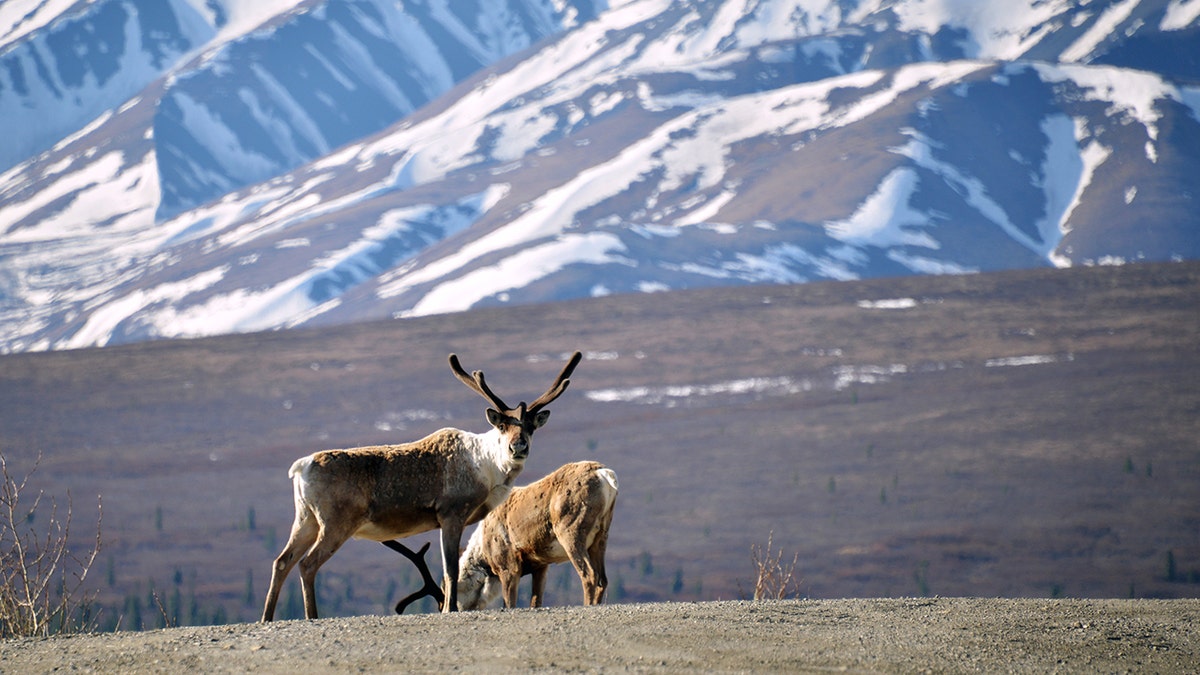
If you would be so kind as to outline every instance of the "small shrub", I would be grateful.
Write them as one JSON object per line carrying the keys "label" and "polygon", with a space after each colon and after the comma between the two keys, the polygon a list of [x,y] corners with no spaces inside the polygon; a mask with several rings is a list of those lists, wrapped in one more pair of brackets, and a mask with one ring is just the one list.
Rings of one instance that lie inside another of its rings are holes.
{"label": "small shrub", "polygon": [[783,551],[773,551],[773,531],[770,531],[765,549],[755,545],[751,545],[751,552],[756,571],[755,587],[753,600],[780,599],[799,596],[799,580],[795,575],[798,558],[798,553],[794,554],[791,564],[783,564]]}
{"label": "small shrub", "polygon": [[72,515],[69,493],[65,513],[60,516],[58,505],[52,498],[44,502],[44,493],[39,491],[30,500],[28,482],[40,462],[40,453],[31,471],[18,480],[10,471],[5,455],[0,451],[0,608],[0,638],[21,637],[45,637],[53,634],[90,631],[95,627],[98,618],[92,611],[96,592],[83,592],[86,578],[100,550],[101,507],[98,499],[96,538],[89,552],[76,553],[68,545]]}

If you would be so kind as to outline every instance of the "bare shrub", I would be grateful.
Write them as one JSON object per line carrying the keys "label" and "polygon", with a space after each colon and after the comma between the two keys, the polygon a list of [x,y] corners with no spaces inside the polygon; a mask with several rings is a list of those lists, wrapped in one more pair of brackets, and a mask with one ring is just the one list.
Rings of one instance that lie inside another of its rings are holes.
{"label": "bare shrub", "polygon": [[68,546],[73,507],[68,493],[65,513],[60,516],[57,502],[40,491],[30,499],[29,481],[41,460],[40,452],[29,472],[19,479],[11,473],[5,455],[0,451],[0,551],[0,638],[47,636],[60,633],[82,632],[94,629],[97,618],[92,613],[96,592],[84,592],[84,583],[100,549],[101,506],[99,500],[95,540],[89,552],[77,553]]}
{"label": "bare shrub", "polygon": [[755,545],[751,546],[753,562],[757,572],[753,600],[758,600],[795,598],[799,596],[799,587],[800,581],[795,574],[799,553],[794,554],[790,564],[783,564],[783,550],[773,551],[773,529],[769,534],[765,548]]}

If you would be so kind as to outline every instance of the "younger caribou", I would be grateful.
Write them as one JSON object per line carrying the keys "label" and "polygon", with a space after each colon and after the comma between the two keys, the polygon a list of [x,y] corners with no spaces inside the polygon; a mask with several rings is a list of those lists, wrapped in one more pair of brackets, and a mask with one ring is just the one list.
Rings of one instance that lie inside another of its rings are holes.
{"label": "younger caribou", "polygon": [[[584,461],[565,465],[544,478],[527,486],[514,488],[507,500],[492,510],[475,531],[462,555],[458,570],[458,608],[464,610],[482,609],[502,593],[506,608],[516,607],[519,581],[524,574],[532,575],[531,607],[542,606],[547,569],[552,564],[571,561],[581,580],[585,605],[601,604],[607,587],[605,552],[618,489],[616,473],[598,462]],[[416,554],[397,542],[385,542],[389,547],[406,556],[417,565],[426,581],[426,588],[403,599],[395,609],[400,614],[408,604],[425,595],[433,595],[442,607],[442,598],[424,560],[425,548]]]}
{"label": "younger caribou", "polygon": [[453,375],[493,405],[485,413],[492,430],[479,434],[446,427],[420,440],[406,444],[323,451],[297,460],[288,471],[293,483],[295,518],[289,540],[275,561],[262,619],[272,621],[282,584],[293,566],[299,563],[306,619],[316,619],[315,572],[351,537],[385,541],[440,528],[444,575],[445,612],[457,609],[458,565],[463,527],[478,521],[507,497],[528,456],[532,433],[547,422],[550,411],[542,409],[563,393],[582,354],[575,352],[547,391],[528,405],[524,401],[512,409],[490,390],[480,370],[468,375],[454,354],[448,356]]}

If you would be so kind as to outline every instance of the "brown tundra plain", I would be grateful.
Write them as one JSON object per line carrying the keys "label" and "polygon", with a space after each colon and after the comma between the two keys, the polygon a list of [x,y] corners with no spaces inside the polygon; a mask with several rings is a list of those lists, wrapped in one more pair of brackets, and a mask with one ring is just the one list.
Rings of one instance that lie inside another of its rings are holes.
{"label": "brown tundra plain", "polygon": [[[488,309],[415,319],[61,352],[0,355],[0,446],[13,470],[25,472],[42,456],[29,484],[73,505],[72,536],[85,545],[95,538],[96,495],[103,496],[102,549],[92,570],[100,627],[133,628],[252,621],[260,614],[273,559],[285,542],[292,515],[289,464],[315,450],[415,440],[443,426],[485,431],[484,404],[455,380],[445,361],[453,351],[516,399],[536,397],[574,349],[585,355],[536,440],[519,484],[528,484],[568,462],[590,459],[614,468],[622,481],[607,554],[610,604],[740,600],[753,595],[759,559],[776,560],[793,575],[775,595],[813,600],[843,598],[1197,598],[1200,584],[1200,263],[1187,262],[776,286],[731,287]],[[396,600],[421,584],[411,564],[373,541],[350,540],[321,571],[318,595],[324,616],[389,615]],[[546,605],[581,604],[579,580],[569,565],[556,565],[549,576]],[[294,574],[280,599],[280,618],[303,616]]]}

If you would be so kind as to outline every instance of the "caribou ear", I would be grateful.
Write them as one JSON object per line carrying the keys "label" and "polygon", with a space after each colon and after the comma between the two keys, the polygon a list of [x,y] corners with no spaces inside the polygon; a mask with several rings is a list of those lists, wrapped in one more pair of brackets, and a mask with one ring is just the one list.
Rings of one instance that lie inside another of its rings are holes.
{"label": "caribou ear", "polygon": [[538,412],[534,419],[534,428],[540,428],[546,424],[549,418],[550,414],[550,410],[543,410]]}
{"label": "caribou ear", "polygon": [[486,410],[486,419],[491,426],[498,428],[504,423],[507,418],[505,415],[494,409],[490,408]]}

